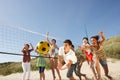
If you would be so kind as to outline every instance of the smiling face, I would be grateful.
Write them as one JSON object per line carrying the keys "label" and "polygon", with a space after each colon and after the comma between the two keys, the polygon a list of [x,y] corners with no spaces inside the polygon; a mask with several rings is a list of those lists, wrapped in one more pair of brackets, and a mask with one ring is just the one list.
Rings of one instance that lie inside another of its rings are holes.
{"label": "smiling face", "polygon": [[95,38],[91,38],[91,44],[93,45],[97,44],[97,40]]}
{"label": "smiling face", "polygon": [[83,43],[87,44],[88,42],[88,40],[87,39],[83,39]]}

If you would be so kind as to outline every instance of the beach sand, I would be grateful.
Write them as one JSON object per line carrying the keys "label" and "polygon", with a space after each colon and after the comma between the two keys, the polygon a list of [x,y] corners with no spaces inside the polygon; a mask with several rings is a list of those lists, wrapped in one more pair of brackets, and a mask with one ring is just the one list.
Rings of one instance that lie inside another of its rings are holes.
{"label": "beach sand", "polygon": [[[110,74],[113,78],[113,80],[120,80],[120,60],[112,59],[108,59],[109,72],[109,76]],[[88,62],[84,62],[82,68],[81,67],[81,72],[86,74],[86,75],[89,79],[87,80],[93,80],[92,77],[93,79],[93,75],[87,63]],[[6,76],[2,76],[1,74],[0,79],[1,80],[21,80],[22,73],[16,73]],[[39,72],[37,71],[31,71],[31,75],[30,80],[39,80]],[[45,72],[46,80],[52,80],[52,74],[51,70],[45,70]],[[69,80],[66,76],[67,70],[64,70],[60,71],[61,77],[62,75],[62,80]],[[101,70],[102,78],[104,80],[110,80],[108,79],[104,76],[104,72],[102,67],[101,66]],[[74,73],[74,75],[76,79],[76,80],[80,80],[79,79]],[[59,80],[57,73],[56,74],[56,80]],[[85,79],[83,78],[82,78],[83,80]]]}

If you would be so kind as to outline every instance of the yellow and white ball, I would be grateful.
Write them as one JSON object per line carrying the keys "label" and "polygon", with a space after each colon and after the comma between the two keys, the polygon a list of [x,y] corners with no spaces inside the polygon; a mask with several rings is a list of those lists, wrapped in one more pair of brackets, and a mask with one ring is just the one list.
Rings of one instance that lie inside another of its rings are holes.
{"label": "yellow and white ball", "polygon": [[49,52],[50,48],[50,46],[48,42],[46,41],[40,41],[42,42],[38,42],[37,47],[37,52],[40,54],[47,54]]}

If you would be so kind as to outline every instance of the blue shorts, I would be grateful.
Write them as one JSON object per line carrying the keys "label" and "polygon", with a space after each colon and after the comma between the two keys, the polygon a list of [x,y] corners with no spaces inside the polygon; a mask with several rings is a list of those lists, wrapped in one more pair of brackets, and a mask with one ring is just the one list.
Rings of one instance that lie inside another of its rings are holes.
{"label": "blue shorts", "polygon": [[99,61],[102,66],[107,66],[107,62],[102,60],[99,60]]}
{"label": "blue shorts", "polygon": [[76,64],[71,64],[71,65],[68,70],[67,75],[68,79],[69,78],[73,76],[73,71],[75,70]]}
{"label": "blue shorts", "polygon": [[39,73],[40,73],[44,72],[45,68],[46,67],[39,67]]}

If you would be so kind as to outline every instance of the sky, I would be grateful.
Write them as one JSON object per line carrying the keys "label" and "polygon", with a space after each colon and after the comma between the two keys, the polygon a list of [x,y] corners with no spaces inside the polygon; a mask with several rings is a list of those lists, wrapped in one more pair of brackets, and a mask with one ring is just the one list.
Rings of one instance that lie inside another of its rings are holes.
{"label": "sky", "polygon": [[[97,35],[99,31],[103,31],[107,39],[108,38],[115,36],[120,35],[120,1],[118,0],[0,0],[0,22],[5,22],[7,23],[16,25],[26,29],[34,31],[42,34],[46,34],[46,32],[49,32],[51,37],[52,36],[57,38],[55,39],[59,39],[63,40],[67,39],[71,39],[74,44],[77,48],[78,45],[82,44],[82,38],[88,35],[89,39],[92,36]],[[0,42],[1,47],[0,51],[1,51],[5,50],[7,52],[12,52],[13,50],[9,49],[10,50],[6,50],[6,44],[7,43],[7,45],[10,45],[15,49],[14,43],[16,45],[17,44],[17,50],[19,47],[18,51],[14,50],[15,52],[19,52],[22,48],[24,43],[27,43],[23,41],[25,40],[29,42],[28,43],[31,41],[35,47],[37,42],[44,39],[44,37],[29,33],[15,29],[10,28],[15,31],[16,30],[15,34],[13,33],[9,34],[10,30],[8,27],[2,26],[0,23],[1,28],[0,37],[1,44]],[[2,55],[1,53],[0,58],[0,62],[15,61],[21,61],[22,57],[15,58],[18,56]],[[8,39],[3,37],[2,31],[6,31],[6,34],[3,35],[9,35]],[[63,42],[58,40],[57,42],[58,46],[62,46]],[[9,37],[14,34],[13,38],[15,38],[15,41]],[[24,35],[25,34],[23,39],[21,35],[21,31]],[[2,48],[3,45],[5,45],[3,50]],[[4,42],[8,40],[9,43]],[[15,42],[19,42],[19,44],[15,43]],[[33,37],[30,37],[32,34]],[[30,38],[30,40],[29,41],[29,36]],[[87,30],[87,35],[86,33]]]}

